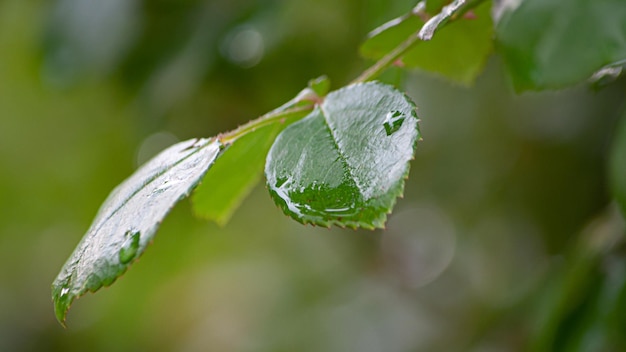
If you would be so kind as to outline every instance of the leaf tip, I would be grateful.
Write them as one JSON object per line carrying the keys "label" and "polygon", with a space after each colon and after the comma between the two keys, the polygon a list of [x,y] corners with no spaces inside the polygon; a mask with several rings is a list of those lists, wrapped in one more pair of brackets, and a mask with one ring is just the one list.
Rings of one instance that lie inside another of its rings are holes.
{"label": "leaf tip", "polygon": [[70,292],[69,288],[62,286],[53,285],[52,296],[53,301],[54,305],[55,316],[57,320],[62,327],[67,328],[66,323],[66,316],[69,309],[72,303],[75,298],[74,294]]}

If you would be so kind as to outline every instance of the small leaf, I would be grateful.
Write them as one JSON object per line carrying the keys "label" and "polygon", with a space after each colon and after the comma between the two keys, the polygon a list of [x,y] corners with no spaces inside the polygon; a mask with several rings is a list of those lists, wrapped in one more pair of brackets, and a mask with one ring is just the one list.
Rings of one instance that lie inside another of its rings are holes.
{"label": "small leaf", "polygon": [[612,189],[613,196],[619,205],[623,215],[626,219],[626,115],[624,115],[621,120],[613,141],[610,163],[609,177],[610,185]]}
{"label": "small leaf", "polygon": [[296,120],[299,116],[295,116],[286,121],[274,123],[260,128],[241,137],[223,152],[194,192],[192,199],[193,209],[196,215],[214,221],[221,226],[225,225],[239,205],[261,178],[266,155],[276,137],[291,121]]}
{"label": "small leaf", "polygon": [[284,212],[299,222],[327,226],[334,225],[351,227],[382,228],[386,219],[386,214],[391,211],[397,197],[401,195],[419,134],[415,105],[403,94],[392,87],[378,82],[351,85],[329,94],[321,105],[305,118],[287,127],[276,140],[267,157],[265,172],[271,196]]}
{"label": "small leaf", "polygon": [[496,31],[499,47],[515,87],[518,91],[561,88],[584,81],[601,68],[619,61],[626,59],[626,7],[623,0],[524,0],[513,10],[504,13],[496,27]]}
{"label": "small leaf", "polygon": [[[461,18],[440,28],[440,24],[450,19],[450,13],[446,12],[432,18],[424,28],[427,13],[423,12],[423,8],[391,21],[372,31],[365,43],[361,46],[360,51],[363,56],[371,59],[378,60],[395,48],[396,46],[422,28],[419,35],[436,33],[431,40],[419,42],[402,57],[399,63],[409,68],[415,68],[439,74],[455,82],[467,85],[471,84],[482,70],[492,49],[493,26],[490,14],[490,0],[474,8],[471,18]],[[456,10],[464,11],[464,7]]]}
{"label": "small leaf", "polygon": [[127,270],[128,266],[141,255],[154,236],[161,222],[174,205],[188,194],[199,181],[217,157],[222,146],[216,139],[193,139],[175,144],[159,154],[139,169],[130,177],[113,190],[101,207],[90,228],[64,266],[52,286],[52,290],[56,316],[60,323],[64,322],[66,313],[74,299],[79,297],[88,291],[94,292],[103,286],[108,286]]}
{"label": "small leaf", "polygon": [[[276,137],[285,127],[307,115],[312,110],[314,103],[327,93],[330,83],[326,75],[310,81],[308,87],[304,89],[290,101],[266,115],[282,114],[282,119],[249,132],[235,139],[222,153],[195,191],[192,197],[193,210],[197,216],[212,220],[221,226],[225,225],[243,200],[260,180],[267,153]],[[293,107],[311,107],[299,112],[289,112]]]}

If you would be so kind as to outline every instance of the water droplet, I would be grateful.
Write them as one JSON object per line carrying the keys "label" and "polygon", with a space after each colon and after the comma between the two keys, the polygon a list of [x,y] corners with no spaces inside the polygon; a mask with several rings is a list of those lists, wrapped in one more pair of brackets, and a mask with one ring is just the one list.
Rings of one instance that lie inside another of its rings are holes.
{"label": "water droplet", "polygon": [[120,263],[125,264],[131,261],[136,255],[139,247],[140,233],[139,231],[135,231],[129,230],[123,235],[127,238],[122,246],[119,253],[119,257]]}
{"label": "water droplet", "polygon": [[171,186],[169,180],[165,180],[164,182],[152,191],[152,195],[157,195],[162,193],[169,189]]}
{"label": "water droplet", "polygon": [[67,295],[69,292],[69,288],[65,287],[61,289],[60,295],[61,297]]}
{"label": "water droplet", "polygon": [[273,187],[279,188],[283,186],[287,181],[289,179],[285,178],[278,178],[276,181],[275,186]]}
{"label": "water droplet", "polygon": [[406,117],[403,113],[397,110],[395,110],[388,113],[383,124],[387,137],[399,130],[403,123]]}

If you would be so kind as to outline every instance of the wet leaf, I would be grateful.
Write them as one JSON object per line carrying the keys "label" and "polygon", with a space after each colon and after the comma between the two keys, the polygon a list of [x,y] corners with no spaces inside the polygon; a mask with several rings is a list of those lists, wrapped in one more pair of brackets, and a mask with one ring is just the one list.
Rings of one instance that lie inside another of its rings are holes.
{"label": "wet leaf", "polygon": [[194,139],[175,144],[162,152],[139,169],[130,177],[113,190],[101,207],[90,228],[64,266],[52,286],[52,291],[57,319],[63,323],[67,310],[73,301],[88,291],[95,292],[101,287],[109,285],[125,272],[130,264],[141,255],[154,236],[161,222],[174,205],[188,194],[199,181],[217,157],[222,145],[214,139]]}
{"label": "wet leaf", "polygon": [[518,91],[561,88],[584,81],[601,68],[626,58],[626,7],[623,0],[527,0],[522,2],[514,9],[503,14],[495,30],[499,47],[515,87]]}
{"label": "wet leaf", "polygon": [[[437,21],[430,22],[432,27],[429,33],[436,31],[431,40],[420,42],[408,51],[397,64],[410,68],[416,68],[441,75],[455,82],[467,85],[471,84],[482,70],[492,49],[493,26],[490,13],[491,2],[487,1],[466,14],[464,18],[460,18],[440,28]],[[360,49],[361,54],[365,57],[376,60],[381,58],[414,33],[424,26],[426,18],[431,16],[422,9],[393,20],[372,31]],[[450,18],[442,15],[440,21],[446,21]]]}
{"label": "wet leaf", "polygon": [[272,197],[284,212],[299,222],[327,226],[334,225],[351,227],[378,228],[382,227],[398,196],[402,195],[404,183],[419,135],[418,122],[414,104],[403,94],[392,87],[378,82],[351,85],[329,94],[323,103],[305,118],[287,127],[277,138],[268,155],[265,170],[269,190]]}

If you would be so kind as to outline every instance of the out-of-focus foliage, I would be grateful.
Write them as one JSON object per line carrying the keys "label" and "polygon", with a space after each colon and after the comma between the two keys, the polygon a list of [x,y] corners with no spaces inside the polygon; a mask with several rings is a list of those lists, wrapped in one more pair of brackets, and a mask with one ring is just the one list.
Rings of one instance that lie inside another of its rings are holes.
{"label": "out-of-focus foliage", "polygon": [[609,173],[611,187],[613,194],[621,208],[622,213],[626,218],[626,116],[622,117],[621,121],[615,132],[610,161],[610,175]]}
{"label": "out-of-focus foliage", "polygon": [[[173,351],[292,351],[382,351],[517,350],[622,350],[625,313],[623,222],[613,211],[605,172],[612,138],[623,106],[626,81],[619,79],[596,93],[581,85],[558,92],[513,95],[497,57],[491,60],[473,88],[454,87],[436,78],[415,74],[405,78],[405,88],[418,105],[423,137],[403,198],[383,231],[329,230],[303,226],[283,216],[260,186],[224,228],[193,218],[187,201],[176,207],[162,225],[156,243],[113,288],[79,300],[68,317],[68,331],[57,325],[49,296],[50,283],[79,240],[108,192],[142,162],[177,140],[218,134],[278,106],[306,85],[307,80],[325,72],[340,86],[364,69],[356,50],[368,31],[416,5],[411,1],[116,1],[107,5],[81,0],[55,2],[8,0],[0,3],[0,339],[1,351]],[[107,6],[123,8],[128,12],[110,17]],[[83,49],[101,40],[102,49]]]}
{"label": "out-of-focus foliage", "polygon": [[501,50],[516,89],[520,91],[529,90],[562,88],[579,82],[592,76],[594,72],[607,65],[626,60],[626,8],[622,0],[526,0],[518,2],[508,10],[504,10],[496,31]]}

